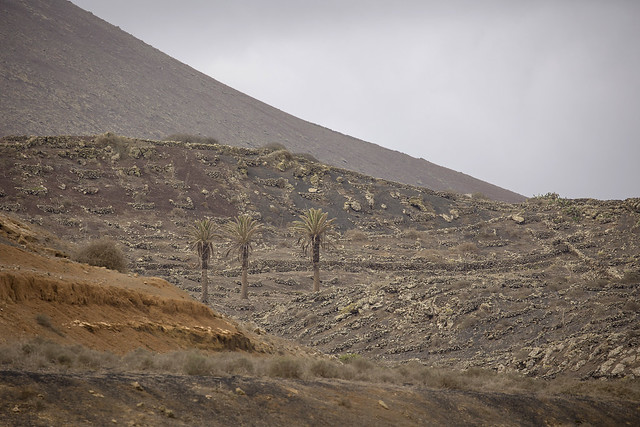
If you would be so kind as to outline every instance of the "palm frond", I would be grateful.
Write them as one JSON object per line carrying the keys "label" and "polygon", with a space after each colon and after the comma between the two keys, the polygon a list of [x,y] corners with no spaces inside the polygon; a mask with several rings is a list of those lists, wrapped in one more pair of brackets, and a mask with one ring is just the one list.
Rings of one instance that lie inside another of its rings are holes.
{"label": "palm frond", "polygon": [[232,242],[232,246],[227,251],[225,256],[228,256],[232,252],[237,251],[239,260],[245,251],[249,253],[252,249],[254,238],[262,229],[262,225],[259,221],[252,218],[248,215],[244,214],[236,217],[235,220],[225,224],[222,228],[224,235]]}
{"label": "palm frond", "polygon": [[191,228],[190,233],[190,238],[189,243],[191,248],[197,252],[199,256],[207,255],[213,250],[213,240],[216,236],[215,229],[215,224],[209,219],[204,219],[196,222]]}
{"label": "palm frond", "polygon": [[307,254],[308,249],[315,241],[319,242],[320,246],[324,248],[327,246],[327,234],[333,227],[334,218],[328,220],[328,213],[318,209],[311,208],[298,217],[302,220],[292,222],[292,231],[299,235],[298,244],[300,244],[304,253]]}

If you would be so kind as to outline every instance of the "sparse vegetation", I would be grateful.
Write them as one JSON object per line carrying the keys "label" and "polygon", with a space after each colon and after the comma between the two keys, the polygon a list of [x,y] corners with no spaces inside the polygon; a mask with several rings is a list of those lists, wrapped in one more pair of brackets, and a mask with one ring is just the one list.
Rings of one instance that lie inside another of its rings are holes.
{"label": "sparse vegetation", "polygon": [[515,373],[499,373],[495,371],[474,367],[464,370],[428,367],[416,361],[396,364],[381,365],[355,354],[345,354],[336,359],[287,356],[254,356],[237,352],[207,353],[191,350],[157,353],[139,349],[122,356],[90,349],[79,345],[67,346],[40,338],[0,346],[0,368],[52,371],[67,370],[75,371],[146,372],[192,375],[250,375],[261,377],[305,379],[331,378],[363,381],[373,383],[410,384],[443,389],[470,390],[482,392],[511,392],[542,393],[546,395],[562,395],[589,396],[601,398],[618,398],[640,401],[640,379],[629,379],[611,380],[604,382],[596,380],[584,381],[562,377],[551,380],[545,380],[526,377]]}
{"label": "sparse vegetation", "polygon": [[452,252],[460,254],[473,254],[478,252],[478,248],[476,244],[471,242],[466,242],[458,245],[453,248],[452,247]]}
{"label": "sparse vegetation", "polygon": [[217,144],[219,143],[217,139],[212,137],[182,133],[177,133],[175,134],[171,134],[164,138],[165,141],[174,141],[187,143],[191,143],[211,145]]}
{"label": "sparse vegetation", "polygon": [[336,219],[328,219],[328,213],[324,212],[320,209],[309,208],[304,214],[299,216],[302,220],[293,222],[293,231],[300,236],[297,243],[300,244],[305,255],[310,251],[314,275],[314,291],[317,292],[320,288],[319,268],[320,254],[320,248],[327,248],[327,235],[333,227],[333,223]]}
{"label": "sparse vegetation", "polygon": [[[148,275],[161,276],[199,300],[203,291],[223,318],[257,322],[246,331],[250,344],[236,336],[222,348],[256,348],[257,352],[272,351],[279,356],[246,352],[206,353],[218,345],[197,320],[173,329],[171,322],[184,322],[183,313],[173,302],[157,311],[144,294],[128,299],[150,319],[138,324],[139,317],[101,319],[97,309],[84,327],[40,306],[23,318],[31,333],[66,342],[104,335],[100,348],[128,350],[137,345],[155,349],[198,348],[163,354],[141,349],[118,358],[127,372],[169,372],[181,376],[249,376],[277,384],[283,376],[312,380],[319,378],[464,389],[495,381],[508,391],[510,376],[526,390],[561,387],[561,377],[602,378],[602,383],[636,375],[639,361],[636,356],[638,312],[638,212],[625,201],[565,200],[554,196],[544,201],[510,205],[464,196],[445,198],[439,193],[386,182],[303,161],[278,147],[273,151],[133,140],[129,158],[118,163],[115,153],[84,138],[80,141],[37,138],[15,148],[21,168],[9,162],[1,209],[20,202],[20,209],[11,214],[25,221],[10,238],[3,222],[0,234],[24,249],[51,255],[54,245],[32,233],[29,227],[40,224],[71,240],[93,235],[109,235],[126,245],[133,272],[121,283],[128,286]],[[203,289],[200,270],[185,268],[196,259],[187,250],[188,225],[207,214],[219,225],[238,212],[248,212],[265,226],[248,266],[250,302],[240,301],[240,262],[215,263],[217,253],[230,248],[216,238],[208,264],[208,278]],[[307,259],[294,258],[295,236],[285,227],[310,205],[335,214],[335,227],[339,234],[332,251],[322,253],[327,276],[316,293],[303,292],[313,278]],[[67,299],[66,280],[94,280],[97,291],[111,273],[62,262],[59,270],[7,270],[6,275],[42,277],[49,288],[33,289],[34,297]],[[85,365],[99,371],[110,363],[99,354],[51,350],[32,360],[39,369],[72,370]],[[295,356],[273,344],[274,335],[334,356],[344,352],[361,354],[344,358]],[[46,199],[22,191],[47,185]],[[149,281],[150,294],[161,294],[169,289]],[[21,335],[20,326],[7,325],[9,340]],[[557,380],[529,385],[526,376]],[[108,335],[131,338],[114,344]],[[581,211],[579,223],[567,213]],[[421,363],[390,363],[414,358]],[[358,407],[357,397],[346,400]],[[1,147],[10,155],[11,145]],[[16,303],[4,307],[16,311]],[[120,283],[109,283],[109,291]],[[243,387],[251,397],[253,389]],[[390,362],[373,363],[379,358]]]}
{"label": "sparse vegetation", "polygon": [[313,155],[309,153],[295,153],[294,156],[305,160],[314,163],[320,163],[320,161]]}
{"label": "sparse vegetation", "polygon": [[108,132],[95,138],[95,142],[98,147],[106,148],[107,146],[111,147],[111,150],[117,154],[118,158],[123,159],[129,157],[129,151],[132,145],[133,141],[132,139],[109,132]]}
{"label": "sparse vegetation", "polygon": [[348,240],[356,242],[361,242],[368,241],[369,239],[366,233],[360,230],[354,229],[350,229],[345,232],[343,237]]}
{"label": "sparse vegetation", "polygon": [[65,335],[58,329],[54,326],[51,319],[48,315],[40,313],[38,313],[35,318],[37,323],[42,326],[48,329],[61,336]]}
{"label": "sparse vegetation", "polygon": [[122,272],[127,272],[127,261],[122,251],[114,241],[108,238],[103,238],[91,241],[77,249],[73,257],[75,261]]}
{"label": "sparse vegetation", "polygon": [[277,142],[272,142],[266,144],[262,146],[262,149],[272,152],[283,150],[288,151],[286,146],[284,144]]}
{"label": "sparse vegetation", "polygon": [[252,249],[254,239],[263,226],[256,220],[245,214],[237,216],[234,221],[226,224],[223,228],[224,234],[231,240],[232,245],[226,253],[226,257],[232,252],[236,252],[242,267],[241,284],[241,299],[248,299],[248,262],[250,253]]}
{"label": "sparse vegetation", "polygon": [[215,224],[209,219],[203,219],[205,220],[196,221],[191,229],[190,240],[190,244],[193,250],[195,250],[200,260],[201,270],[201,280],[202,292],[201,301],[204,303],[208,303],[208,261],[212,254],[213,246],[213,240],[215,236]]}

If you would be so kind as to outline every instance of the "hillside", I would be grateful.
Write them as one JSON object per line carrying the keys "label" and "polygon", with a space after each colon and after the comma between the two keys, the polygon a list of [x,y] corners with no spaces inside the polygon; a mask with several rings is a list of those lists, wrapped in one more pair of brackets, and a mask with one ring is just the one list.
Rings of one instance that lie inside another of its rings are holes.
{"label": "hillside", "polygon": [[[197,259],[187,246],[188,226],[207,215],[221,225],[238,213],[249,213],[266,225],[252,258],[249,302],[238,299],[239,264],[232,258],[224,258],[225,240],[216,241],[212,271],[212,304],[216,310],[270,332],[333,354],[356,353],[383,360],[421,359],[430,364],[460,368],[479,366],[540,376],[615,377],[640,374],[637,343],[640,273],[640,211],[637,198],[625,201],[567,200],[551,195],[519,204],[499,203],[380,180],[298,157],[280,149],[243,149],[228,146],[126,139],[112,136],[3,139],[0,143],[4,174],[0,186],[0,208],[39,225],[68,241],[79,242],[104,234],[119,240],[126,250],[132,272],[161,277],[198,297],[200,292]],[[307,207],[320,207],[336,218],[337,234],[333,249],[322,254],[323,284],[320,294],[311,293],[309,266],[287,227]]]}
{"label": "hillside", "polygon": [[[255,148],[274,143],[284,144],[290,151],[309,153],[325,163],[393,181],[423,186],[436,190],[453,190],[460,193],[481,193],[493,199],[512,202],[523,201],[523,196],[458,172],[330,130],[294,117],[237,91],[177,61],[65,0],[44,1],[4,0],[0,14],[0,101],[4,113],[0,117],[0,135],[80,135],[113,132],[134,137],[160,139],[175,133],[198,134],[216,138],[223,144]],[[429,144],[429,135],[425,135],[424,144]]]}
{"label": "hillside", "polygon": [[[395,183],[326,165],[277,147],[254,149],[218,145],[145,140],[103,135],[80,137],[13,137],[0,140],[0,289],[0,414],[12,425],[86,424],[110,422],[144,425],[191,425],[201,423],[271,425],[297,420],[304,425],[364,424],[389,425],[453,424],[457,425],[634,424],[638,422],[640,351],[638,339],[640,303],[640,201],[566,200],[552,194],[515,205]],[[188,246],[188,226],[207,215],[220,225],[239,213],[249,213],[266,226],[251,257],[249,301],[239,299],[239,262],[223,257],[227,242],[216,240],[210,270],[212,303],[207,307],[195,301],[201,293],[196,257]],[[307,207],[320,207],[337,220],[332,247],[321,254],[321,291],[313,293],[310,267],[288,226]],[[129,273],[124,274],[73,262],[68,258],[78,245],[100,236],[116,238],[129,261]]]}

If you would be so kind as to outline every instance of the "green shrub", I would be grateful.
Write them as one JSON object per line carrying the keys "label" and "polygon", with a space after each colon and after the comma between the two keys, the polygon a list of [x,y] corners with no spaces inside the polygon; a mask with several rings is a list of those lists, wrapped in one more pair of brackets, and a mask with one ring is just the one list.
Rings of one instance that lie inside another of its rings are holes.
{"label": "green shrub", "polygon": [[347,353],[339,356],[339,360],[344,363],[348,364],[362,357],[358,354],[352,353]]}
{"label": "green shrub", "polygon": [[127,263],[123,253],[112,239],[102,238],[97,240],[92,241],[81,247],[77,250],[73,258],[75,261],[99,267],[103,267],[121,272],[126,272],[127,268]]}

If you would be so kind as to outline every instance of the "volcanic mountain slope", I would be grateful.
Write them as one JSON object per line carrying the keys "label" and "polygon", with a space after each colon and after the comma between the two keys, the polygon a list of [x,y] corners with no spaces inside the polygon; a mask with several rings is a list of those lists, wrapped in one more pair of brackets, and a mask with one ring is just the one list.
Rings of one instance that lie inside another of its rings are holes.
{"label": "volcanic mountain slope", "polygon": [[365,174],[440,190],[450,189],[463,193],[482,193],[495,200],[522,201],[523,196],[458,172],[303,121],[243,94],[183,64],[65,0],[3,0],[0,12],[0,87],[0,136],[11,135],[93,134],[110,131],[129,136],[156,139],[183,132],[214,137],[225,144],[248,147],[258,147],[271,143],[285,144],[291,151],[309,153],[326,163],[359,171]]}
{"label": "volcanic mountain slope", "polygon": [[[385,181],[318,163],[278,148],[246,149],[217,145],[132,140],[108,135],[97,137],[6,138],[0,142],[4,173],[0,185],[0,208],[42,226],[69,241],[78,242],[105,234],[119,240],[126,250],[132,272],[159,276],[199,297],[197,260],[187,245],[188,228],[195,220],[210,216],[221,225],[238,213],[249,213],[266,225],[251,259],[250,300],[239,300],[239,267],[235,259],[222,257],[228,244],[223,240],[216,241],[211,269],[213,306],[217,311],[254,324],[251,329],[262,329],[333,354],[356,353],[383,360],[417,359],[429,365],[462,368],[477,366],[544,377],[636,377],[640,374],[639,319],[640,297],[640,201],[564,200],[552,194],[520,204],[501,203]],[[311,293],[309,266],[287,226],[307,207],[320,207],[337,220],[333,248],[322,253],[322,285],[320,293]]]}

